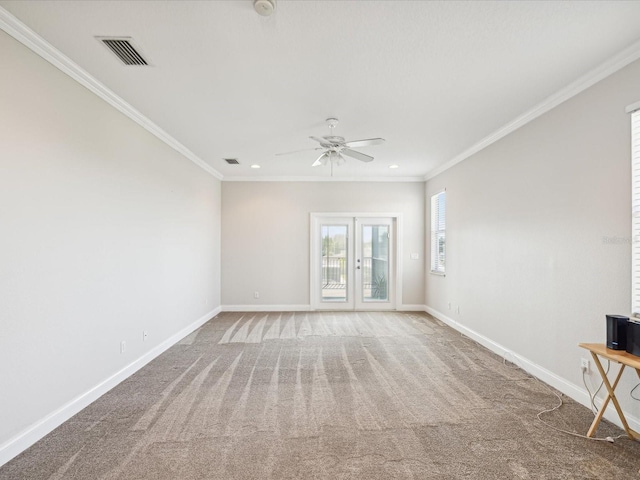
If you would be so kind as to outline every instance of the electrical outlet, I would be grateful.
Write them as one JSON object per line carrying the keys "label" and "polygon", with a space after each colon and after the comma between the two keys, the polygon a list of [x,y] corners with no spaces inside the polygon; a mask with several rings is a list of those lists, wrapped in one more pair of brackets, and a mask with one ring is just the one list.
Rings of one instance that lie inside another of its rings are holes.
{"label": "electrical outlet", "polygon": [[124,353],[126,350],[126,341],[121,341],[120,347],[121,351],[121,353]]}
{"label": "electrical outlet", "polygon": [[460,307],[458,306],[456,306],[456,313],[459,314],[460,312]]}
{"label": "electrical outlet", "polygon": [[590,363],[588,359],[586,358],[581,358],[581,370],[586,373],[590,373]]}
{"label": "electrical outlet", "polygon": [[254,293],[254,299],[259,299],[259,293],[260,292],[256,291]]}
{"label": "electrical outlet", "polygon": [[451,302],[448,302],[448,308],[450,311],[452,307]]}
{"label": "electrical outlet", "polygon": [[142,334],[143,340],[143,342],[147,340],[148,336],[148,332],[147,331],[143,331],[143,336]]}

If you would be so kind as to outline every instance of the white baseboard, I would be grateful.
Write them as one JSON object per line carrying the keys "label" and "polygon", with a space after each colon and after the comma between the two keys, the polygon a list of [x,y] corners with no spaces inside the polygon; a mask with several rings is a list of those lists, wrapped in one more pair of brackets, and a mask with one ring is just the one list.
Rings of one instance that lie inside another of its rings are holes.
{"label": "white baseboard", "polygon": [[222,312],[276,312],[307,311],[311,311],[312,309],[310,305],[222,305]]}
{"label": "white baseboard", "polygon": [[397,306],[396,310],[401,312],[416,311],[422,312],[426,311],[426,306],[424,305],[402,304]]}
{"label": "white baseboard", "polygon": [[7,441],[0,445],[0,467],[42,438],[124,380],[143,367],[152,360],[215,316],[221,311],[221,307],[217,307],[194,322],[176,333],[144,354],[140,357],[89,390],[75,398]]}
{"label": "white baseboard", "polygon": [[[314,311],[316,310],[310,305],[224,305],[221,307],[223,312],[275,312]],[[417,311],[424,312],[428,308],[424,305],[401,304],[395,309],[398,311]]]}
{"label": "white baseboard", "polygon": [[[522,368],[522,369],[588,408],[591,408],[589,395],[586,390],[576,385],[520,355],[516,353],[463,325],[440,312],[426,305],[425,311],[446,324],[511,362]],[[608,420],[622,428],[620,420],[613,408],[608,408],[604,416]],[[631,428],[640,432],[640,419],[637,418],[625,412],[625,416]]]}

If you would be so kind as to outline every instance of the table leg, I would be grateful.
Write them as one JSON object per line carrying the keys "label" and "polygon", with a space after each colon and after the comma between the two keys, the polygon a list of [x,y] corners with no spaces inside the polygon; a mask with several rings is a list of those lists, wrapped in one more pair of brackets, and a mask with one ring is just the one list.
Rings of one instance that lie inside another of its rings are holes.
{"label": "table leg", "polygon": [[[603,402],[587,433],[587,437],[593,437],[605,412],[611,398],[609,391]],[[604,382],[605,380],[608,384],[608,379],[600,361],[598,356],[595,353],[591,352],[594,362]],[[621,364],[621,367],[615,380],[614,384],[616,387],[621,376],[625,366]]]}
{"label": "table leg", "polygon": [[613,402],[624,429],[630,439],[635,439],[637,434],[629,426],[616,397],[614,391],[617,386],[620,379],[625,368],[625,364],[622,364],[612,387],[598,357],[594,352],[590,352],[592,356],[600,374],[603,382],[607,390],[608,394],[586,436],[592,437],[594,434],[602,418],[610,400]]}

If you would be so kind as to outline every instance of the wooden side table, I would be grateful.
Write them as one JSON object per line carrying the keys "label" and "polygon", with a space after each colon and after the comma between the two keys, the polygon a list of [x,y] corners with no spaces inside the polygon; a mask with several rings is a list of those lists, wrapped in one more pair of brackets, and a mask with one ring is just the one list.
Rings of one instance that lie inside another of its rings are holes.
{"label": "wooden side table", "polygon": [[[580,343],[579,347],[589,350],[608,393],[603,403],[587,433],[587,437],[593,437],[608,405],[611,400],[615,408],[622,423],[624,429],[630,439],[640,439],[640,433],[636,432],[630,428],[616,397],[614,392],[618,384],[624,370],[628,366],[635,369],[640,378],[640,357],[630,354],[625,351],[608,349],[605,344],[593,343]],[[600,361],[599,356],[616,363],[620,364],[620,368],[614,380],[613,385],[610,383],[606,373]]]}

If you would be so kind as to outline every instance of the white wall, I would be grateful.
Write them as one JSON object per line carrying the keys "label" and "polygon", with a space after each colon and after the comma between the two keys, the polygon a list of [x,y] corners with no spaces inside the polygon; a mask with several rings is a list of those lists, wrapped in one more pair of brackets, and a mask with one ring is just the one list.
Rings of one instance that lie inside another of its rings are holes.
{"label": "white wall", "polygon": [[[0,32],[0,305],[0,465],[74,409],[69,403],[155,348],[179,332],[208,317],[220,304],[220,182],[4,33]],[[126,353],[120,354],[120,341],[127,341]],[[142,341],[143,329],[150,333],[147,342]]]}
{"label": "white wall", "polygon": [[[222,305],[227,306],[250,305],[274,305],[309,306],[309,269],[310,213],[341,212],[394,212],[403,214],[403,298],[396,303],[408,305],[424,305],[424,182],[395,183],[375,182],[222,182]],[[419,253],[419,260],[410,260],[409,253]],[[260,300],[253,299],[253,291],[260,291]]]}
{"label": "white wall", "polygon": [[[640,99],[640,62],[635,62],[463,162],[427,182],[427,197],[447,187],[447,276],[426,275],[426,302],[429,307],[551,373],[547,380],[555,376],[555,384],[575,393],[582,389],[580,358],[590,356],[576,345],[580,342],[606,342],[605,313],[629,314],[630,308],[630,118],[625,112],[626,106]],[[620,388],[620,396],[625,409],[640,418],[640,403],[629,399],[629,390],[638,380],[634,371],[628,371]],[[590,377],[595,384],[599,378],[596,373]],[[617,243],[608,243],[607,238],[617,238]]]}

